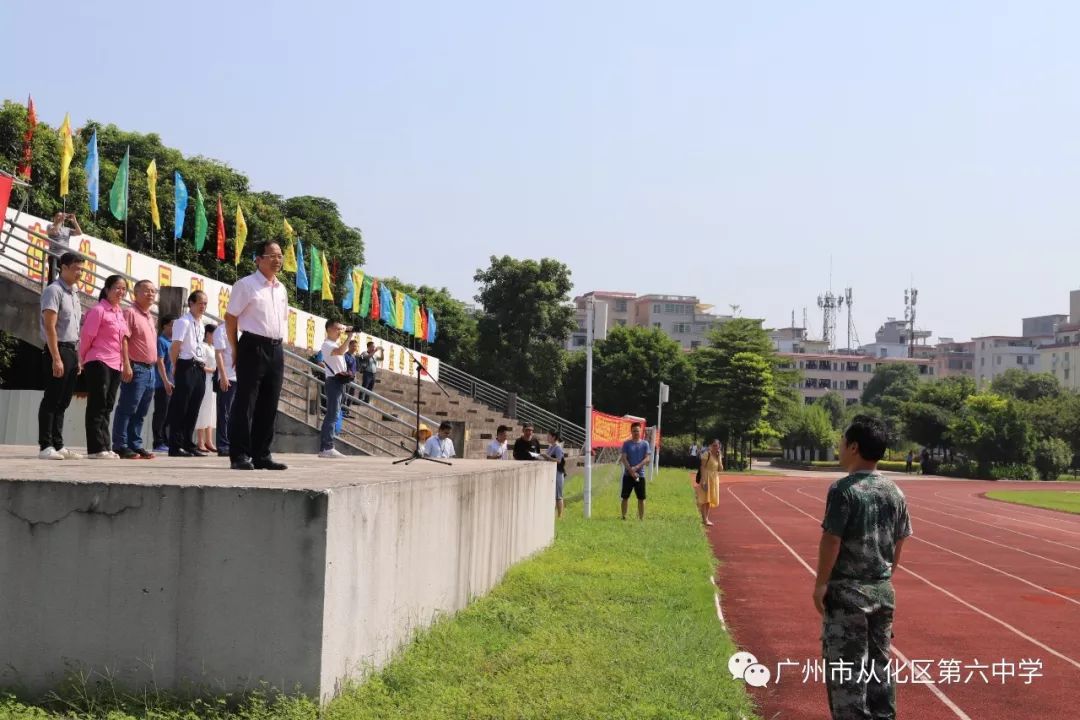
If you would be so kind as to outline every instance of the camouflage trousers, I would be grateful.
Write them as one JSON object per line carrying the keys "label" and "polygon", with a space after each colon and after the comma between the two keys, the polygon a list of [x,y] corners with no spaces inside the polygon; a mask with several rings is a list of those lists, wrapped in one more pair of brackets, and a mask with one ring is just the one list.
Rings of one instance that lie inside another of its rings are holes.
{"label": "camouflage trousers", "polygon": [[890,674],[889,660],[895,599],[891,581],[878,583],[830,583],[825,599],[822,639],[828,699],[833,720],[896,720],[895,687]]}

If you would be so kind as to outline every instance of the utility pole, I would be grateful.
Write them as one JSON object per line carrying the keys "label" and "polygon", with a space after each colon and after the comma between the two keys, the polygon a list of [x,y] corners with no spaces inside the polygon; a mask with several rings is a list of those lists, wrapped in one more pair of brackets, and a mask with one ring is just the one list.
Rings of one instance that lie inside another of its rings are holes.
{"label": "utility pole", "polygon": [[594,300],[591,296],[586,299],[586,363],[585,416],[584,479],[583,501],[584,517],[588,520],[591,516],[592,455],[592,386],[593,364],[594,317]]}

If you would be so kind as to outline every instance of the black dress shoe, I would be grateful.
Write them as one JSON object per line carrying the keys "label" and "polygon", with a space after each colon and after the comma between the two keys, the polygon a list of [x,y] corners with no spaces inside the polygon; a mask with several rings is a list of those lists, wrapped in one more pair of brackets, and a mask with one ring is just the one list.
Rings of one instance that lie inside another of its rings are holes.
{"label": "black dress shoe", "polygon": [[190,454],[195,457],[207,457],[208,453],[204,451],[200,450],[196,448],[189,451]]}
{"label": "black dress shoe", "polygon": [[216,454],[220,457],[231,457],[231,453],[227,450],[218,450]]}
{"label": "black dress shoe", "polygon": [[272,459],[268,458],[263,460],[253,461],[253,465],[254,469],[265,470],[286,470],[288,465],[277,462]]}
{"label": "black dress shoe", "polygon": [[186,449],[180,448],[174,449],[170,448],[168,455],[170,457],[191,457],[192,453]]}
{"label": "black dress shoe", "polygon": [[255,468],[251,461],[246,458],[239,458],[231,461],[230,468],[234,470],[254,470]]}

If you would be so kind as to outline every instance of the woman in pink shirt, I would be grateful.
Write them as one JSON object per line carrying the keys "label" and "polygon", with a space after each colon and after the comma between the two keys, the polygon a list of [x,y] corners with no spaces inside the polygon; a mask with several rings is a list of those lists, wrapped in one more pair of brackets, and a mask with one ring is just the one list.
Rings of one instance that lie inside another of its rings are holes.
{"label": "woman in pink shirt", "polygon": [[127,283],[123,276],[111,275],[106,280],[99,297],[99,303],[89,310],[83,320],[80,337],[79,354],[80,364],[85,378],[88,396],[85,420],[88,458],[97,459],[119,458],[110,448],[109,421],[122,375],[129,375],[123,379],[129,381],[131,372],[127,356],[127,341],[131,331],[121,309],[121,302],[127,291]]}

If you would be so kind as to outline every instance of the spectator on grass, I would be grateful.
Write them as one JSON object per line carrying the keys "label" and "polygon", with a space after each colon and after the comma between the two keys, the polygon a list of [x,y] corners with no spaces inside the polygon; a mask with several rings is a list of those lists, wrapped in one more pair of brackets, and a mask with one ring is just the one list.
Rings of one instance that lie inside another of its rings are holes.
{"label": "spectator on grass", "polygon": [[700,459],[700,467],[695,486],[695,494],[702,522],[705,526],[710,526],[714,523],[709,519],[709,510],[719,505],[719,477],[723,469],[723,464],[719,439],[714,439],[708,446],[706,451]]}
{"label": "spectator on grass", "polygon": [[865,663],[867,673],[826,673],[828,700],[833,720],[852,718],[896,718],[895,687],[887,674],[880,671],[889,661],[895,598],[891,579],[899,564],[904,541],[913,532],[904,495],[894,482],[876,469],[885,452],[888,436],[884,423],[874,417],[857,415],[840,440],[840,464],[849,474],[831,485],[826,499],[813,601],[823,618],[822,637],[824,658],[827,668],[856,658]]}
{"label": "spectator on grass", "polygon": [[628,508],[628,501],[631,493],[636,494],[638,505],[638,519],[643,521],[645,508],[646,492],[645,466],[649,461],[651,454],[650,446],[648,442],[642,439],[642,428],[641,423],[633,423],[631,427],[631,438],[623,443],[619,461],[623,468],[621,495],[621,519],[625,520]]}
{"label": "spectator on grass", "polygon": [[487,459],[500,460],[506,460],[508,456],[508,434],[511,428],[508,426],[498,425],[496,437],[489,443],[486,455]]}
{"label": "spectator on grass", "polygon": [[549,431],[548,438],[549,446],[544,456],[546,459],[557,463],[556,470],[555,492],[557,517],[561,518],[564,507],[565,461],[565,453],[562,443],[562,438],[558,431]]}

